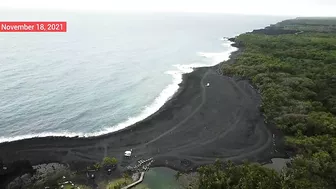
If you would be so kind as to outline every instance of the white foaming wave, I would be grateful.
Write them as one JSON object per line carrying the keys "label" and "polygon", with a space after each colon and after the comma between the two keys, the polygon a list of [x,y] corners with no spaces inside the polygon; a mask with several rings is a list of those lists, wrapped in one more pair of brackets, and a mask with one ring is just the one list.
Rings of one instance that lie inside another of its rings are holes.
{"label": "white foaming wave", "polygon": [[51,137],[49,136],[56,137],[69,137],[86,136],[82,133],[64,132],[42,132],[44,133],[34,134],[29,134],[25,135],[15,136],[8,138],[4,137],[0,137],[0,143],[15,141],[20,140],[33,138],[42,137]]}
{"label": "white foaming wave", "polygon": [[173,76],[173,83],[169,85],[156,97],[154,101],[151,105],[146,107],[139,115],[134,117],[130,117],[127,121],[123,122],[120,123],[114,126],[106,128],[104,130],[87,135],[85,136],[97,136],[105,134],[114,132],[125,128],[136,123],[145,119],[159,110],[175,93],[179,88],[179,85],[182,81],[182,75],[177,72],[179,71],[167,71],[166,74],[169,74]]}
{"label": "white foaming wave", "polygon": [[227,42],[222,44],[222,45],[228,49],[228,50],[224,52],[214,53],[210,53],[200,52],[199,55],[203,57],[211,59],[212,64],[207,66],[212,66],[216,65],[221,62],[224,61],[228,60],[232,52],[236,51],[239,49],[230,45],[232,45],[234,43],[227,40],[223,40]]}
{"label": "white foaming wave", "polygon": [[104,130],[91,134],[85,135],[88,136],[97,136],[105,134],[114,132],[125,128],[136,123],[145,119],[156,112],[178,91],[179,87],[179,85],[182,81],[182,75],[185,73],[189,73],[193,71],[193,69],[188,66],[184,65],[176,65],[177,69],[179,70],[170,71],[166,71],[165,74],[168,74],[172,76],[173,80],[172,84],[168,85],[155,99],[153,103],[149,106],[146,107],[144,111],[137,116],[129,118],[127,121],[123,122],[112,127],[106,128]]}
{"label": "white foaming wave", "polygon": [[178,91],[179,85],[182,81],[183,75],[184,74],[192,72],[195,68],[202,67],[206,67],[213,66],[223,61],[228,60],[230,55],[235,51],[239,49],[231,46],[232,42],[231,42],[226,39],[222,45],[227,47],[228,51],[217,53],[199,53],[199,55],[203,57],[212,59],[211,64],[203,64],[197,63],[186,65],[177,64],[172,66],[177,67],[177,70],[171,71],[166,71],[165,74],[171,75],[173,82],[169,85],[156,97],[154,101],[151,105],[146,107],[140,114],[134,117],[131,117],[127,120],[111,127],[106,128],[100,131],[92,133],[83,133],[61,132],[56,133],[52,132],[46,132],[38,134],[31,134],[12,137],[8,138],[0,137],[0,143],[13,141],[31,138],[42,137],[48,137],[52,136],[59,137],[63,136],[68,137],[90,137],[102,135],[114,132],[125,128],[145,119],[156,112]]}

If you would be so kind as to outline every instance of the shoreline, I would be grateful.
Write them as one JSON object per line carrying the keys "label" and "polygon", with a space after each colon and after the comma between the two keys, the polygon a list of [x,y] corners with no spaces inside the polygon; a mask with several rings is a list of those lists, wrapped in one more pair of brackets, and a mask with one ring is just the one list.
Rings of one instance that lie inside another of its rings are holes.
{"label": "shoreline", "polygon": [[190,72],[183,73],[181,76],[182,77],[182,81],[178,84],[178,90],[170,97],[168,99],[159,109],[150,115],[143,119],[139,121],[121,129],[107,133],[91,136],[77,136],[79,135],[73,136],[41,136],[43,137],[38,136],[29,138],[24,138],[16,140],[0,142],[0,146],[1,148],[1,144],[12,143],[23,141],[27,141],[31,140],[47,138],[67,138],[72,139],[70,138],[83,139],[97,139],[106,137],[123,132],[130,130],[134,127],[142,122],[145,122],[149,120],[153,117],[160,113],[170,102],[173,99],[178,97],[179,95],[184,89],[188,75],[194,72],[195,72],[199,69],[214,68],[219,69],[220,66],[224,63],[231,63],[229,64],[235,63],[233,59],[237,57],[241,53],[242,49],[237,47],[234,42],[235,41],[231,41],[235,38],[231,38],[227,39],[231,44],[231,46],[237,48],[231,52],[229,57],[228,60],[223,60],[225,61],[220,62],[213,66],[209,66],[190,68],[194,70]]}
{"label": "shoreline", "polygon": [[[128,165],[134,163],[140,159],[154,158],[153,167],[166,167],[183,172],[195,171],[197,167],[214,162],[216,159],[229,160],[240,163],[246,160],[262,163],[270,162],[272,158],[287,157],[282,141],[282,137],[272,125],[266,125],[258,107],[261,101],[260,96],[250,85],[249,81],[232,78],[218,73],[218,68],[224,63],[234,63],[236,59],[243,50],[242,47],[231,53],[229,60],[219,63],[215,66],[195,68],[191,73],[182,74],[182,81],[177,92],[157,111],[148,117],[130,126],[115,132],[93,137],[39,137],[0,143],[0,151],[5,151],[0,156],[4,163],[20,160],[28,160],[33,165],[55,162],[69,164],[71,169],[76,170],[85,169],[87,164],[99,162],[106,156],[116,157],[121,162],[120,168],[124,169]],[[134,158],[126,162],[123,158],[123,152],[133,148]],[[204,87],[207,82],[211,83],[210,87]],[[271,137],[276,132],[276,138]],[[272,145],[275,140],[276,145]]]}
{"label": "shoreline", "polygon": [[[5,143],[38,138],[58,137],[63,138],[63,137],[70,138],[93,138],[112,134],[117,132],[122,131],[129,127],[132,127],[138,123],[149,119],[156,114],[161,110],[163,106],[173,98],[177,96],[182,89],[180,88],[184,86],[184,82],[186,79],[186,74],[189,74],[199,68],[205,68],[216,67],[220,65],[222,62],[207,66],[206,65],[202,66],[195,67],[190,64],[181,65],[183,68],[176,68],[180,71],[171,71],[174,72],[181,72],[180,76],[181,78],[179,83],[175,83],[175,78],[174,74],[169,74],[173,78],[173,82],[164,88],[160,93],[148,107],[152,107],[154,111],[148,111],[152,112],[143,118],[137,119],[143,116],[147,109],[142,110],[139,114],[132,116],[126,120],[116,124],[112,127],[105,128],[100,131],[96,131],[92,133],[80,133],[72,132],[68,133],[66,132],[52,133],[52,132],[33,134],[22,135],[10,137],[0,137],[0,144]],[[165,90],[171,86],[176,86],[177,88],[172,95],[168,95],[168,97],[158,108],[154,108],[156,103],[157,98],[160,98]],[[221,40],[227,42],[231,49],[224,52],[229,54],[228,58],[223,62],[229,61],[232,54],[240,49],[235,46],[233,46],[234,42],[230,39],[234,38],[226,38]],[[138,120],[129,124],[125,124],[130,120],[128,119],[133,119]],[[113,127],[118,127],[120,125],[128,125],[121,127],[120,129],[116,129]]]}

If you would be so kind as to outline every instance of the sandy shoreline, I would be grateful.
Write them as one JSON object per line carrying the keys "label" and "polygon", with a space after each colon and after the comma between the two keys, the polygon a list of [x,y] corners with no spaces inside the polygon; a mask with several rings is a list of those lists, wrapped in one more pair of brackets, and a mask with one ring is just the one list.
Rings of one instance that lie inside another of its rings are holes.
{"label": "sandy shoreline", "polygon": [[[75,169],[82,169],[88,163],[101,161],[106,156],[112,156],[122,160],[124,151],[133,149],[134,158],[128,162],[120,163],[123,167],[140,159],[155,158],[154,166],[165,166],[181,171],[190,171],[203,164],[212,163],[215,159],[228,160],[239,162],[246,160],[261,162],[269,162],[272,157],[286,157],[280,133],[272,126],[266,126],[263,117],[258,108],[261,100],[259,95],[251,86],[248,81],[224,76],[218,73],[218,66],[198,68],[192,72],[184,75],[179,89],[170,100],[155,113],[147,118],[127,128],[109,134],[88,138],[45,137],[28,139],[0,144],[0,158],[6,163],[18,160],[29,160],[33,165],[50,162],[58,162],[70,164]],[[239,55],[241,49],[232,54],[228,63],[233,63],[235,58]],[[207,82],[210,86],[206,87]]]}

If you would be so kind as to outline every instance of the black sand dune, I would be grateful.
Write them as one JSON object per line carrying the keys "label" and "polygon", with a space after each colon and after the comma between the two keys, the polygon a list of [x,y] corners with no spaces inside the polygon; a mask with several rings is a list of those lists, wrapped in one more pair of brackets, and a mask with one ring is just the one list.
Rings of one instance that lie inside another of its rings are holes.
{"label": "black sand dune", "polygon": [[[279,139],[277,132],[264,124],[263,118],[258,108],[261,99],[258,94],[247,81],[230,78],[217,73],[217,67],[210,68],[200,68],[189,74],[185,74],[179,92],[156,113],[148,118],[136,124],[121,131],[102,136],[91,138],[77,138],[55,137],[36,138],[0,144],[0,157],[5,162],[9,162],[22,159],[30,161],[34,164],[49,162],[57,162],[70,163],[70,165],[81,165],[85,163],[101,161],[104,156],[112,156],[122,159],[125,150],[133,149],[134,158],[124,165],[143,159],[154,157],[156,166],[166,166],[185,171],[190,170],[202,164],[212,163],[215,159],[239,161],[246,160],[264,162],[273,157],[283,156],[279,149],[275,150]],[[205,85],[210,82],[209,88]]]}

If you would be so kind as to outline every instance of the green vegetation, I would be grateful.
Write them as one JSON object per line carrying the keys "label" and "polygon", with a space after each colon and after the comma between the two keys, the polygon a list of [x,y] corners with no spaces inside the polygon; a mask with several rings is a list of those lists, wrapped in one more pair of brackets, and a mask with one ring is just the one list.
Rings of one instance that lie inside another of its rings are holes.
{"label": "green vegetation", "polygon": [[257,164],[250,164],[246,163],[239,166],[235,166],[230,162],[223,164],[217,160],[213,165],[206,166],[199,168],[200,177],[199,180],[199,188],[204,189],[219,189],[223,188],[232,189],[252,189],[256,188],[261,189],[280,189],[281,180],[278,174],[273,170],[262,167]]}
{"label": "green vegetation", "polygon": [[182,175],[182,173],[178,171],[177,171],[175,175],[174,175],[176,180],[178,180]]}
{"label": "green vegetation", "polygon": [[102,165],[101,163],[95,163],[95,164],[88,166],[87,165],[87,170],[97,170],[95,171],[101,170],[99,169],[103,166]]}
{"label": "green vegetation", "polygon": [[[268,32],[255,32],[243,34],[235,38],[236,45],[242,49],[242,53],[236,59],[236,63],[228,65],[222,64],[223,72],[228,75],[233,75],[248,79],[259,89],[262,99],[261,110],[264,114],[267,122],[274,124],[286,135],[285,139],[286,145],[295,151],[297,155],[285,169],[280,174],[256,164],[247,164],[236,166],[229,163],[225,167],[219,163],[199,168],[200,178],[199,188],[252,189],[274,188],[289,189],[329,189],[336,188],[336,63],[336,19],[296,19],[282,22],[267,28]],[[296,30],[296,33],[283,34],[271,35],[269,30]]]}
{"label": "green vegetation", "polygon": [[100,164],[99,162],[98,162],[87,167],[87,170],[94,170],[98,171],[99,170],[103,167],[107,167],[116,168],[116,166],[118,162],[118,160],[114,157],[105,157]]}
{"label": "green vegetation", "polygon": [[79,185],[76,187],[79,187],[81,189],[92,189],[90,187],[83,185]]}
{"label": "green vegetation", "polygon": [[118,162],[116,158],[112,157],[113,158],[109,157],[105,157],[103,160],[102,165],[105,166],[113,166],[117,164]]}
{"label": "green vegetation", "polygon": [[330,19],[322,18],[302,18],[298,19],[288,20],[278,23],[276,26],[277,28],[281,28],[290,30],[311,31],[315,31],[327,33],[325,32],[336,32],[336,23],[335,25],[336,19],[334,18],[328,18]]}
{"label": "green vegetation", "polygon": [[[66,186],[65,184],[63,189],[78,189],[76,188],[85,189],[91,189],[91,187],[83,185],[78,185],[72,186],[71,184],[67,184]],[[61,187],[58,188],[61,189]]]}
{"label": "green vegetation", "polygon": [[[125,173],[122,176],[122,178],[118,179],[108,183],[106,187],[106,189],[121,189],[121,188],[133,183],[134,182],[130,176],[131,175],[129,175]],[[138,189],[148,189],[148,187],[144,184],[139,184],[133,187],[131,188]]]}
{"label": "green vegetation", "polygon": [[101,164],[99,163],[95,163],[93,166],[95,170],[99,170],[101,168]]}
{"label": "green vegetation", "polygon": [[[67,169],[60,169],[56,170],[48,172],[44,175],[40,175],[34,179],[32,183],[24,188],[33,189],[40,188],[44,188],[47,186],[49,186],[51,188],[56,188],[60,187],[60,183],[71,180],[75,177],[75,174],[69,170]],[[65,178],[67,179],[63,179],[63,176],[67,177]]]}
{"label": "green vegetation", "polygon": [[106,189],[121,189],[121,188],[130,184],[134,182],[133,181],[131,178],[121,178],[116,180],[115,180],[111,182],[107,185]]}

